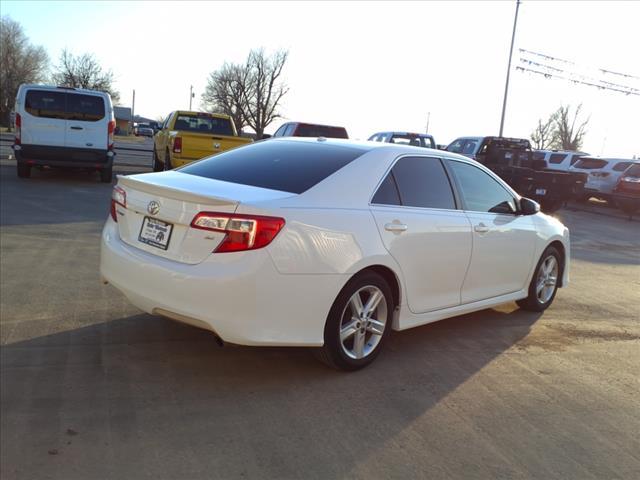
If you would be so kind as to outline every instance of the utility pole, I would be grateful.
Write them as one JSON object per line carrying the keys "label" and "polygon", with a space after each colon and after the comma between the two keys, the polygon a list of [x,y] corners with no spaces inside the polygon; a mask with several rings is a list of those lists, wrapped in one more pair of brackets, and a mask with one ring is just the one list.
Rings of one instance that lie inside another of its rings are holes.
{"label": "utility pole", "polygon": [[190,94],[189,107],[190,112],[192,108],[192,100],[194,96],[193,90],[193,86],[191,84],[190,89]]}
{"label": "utility pole", "polygon": [[133,89],[132,107],[131,110],[131,129],[129,133],[129,134],[133,133],[134,122],[135,102],[135,89]]}
{"label": "utility pole", "polygon": [[499,138],[503,136],[504,121],[505,117],[507,98],[511,65],[514,44],[517,22],[520,0],[516,0],[516,7],[513,28],[510,50],[509,57],[506,79],[505,88],[501,118],[499,134]]}
{"label": "utility pole", "polygon": [[429,130],[430,114],[430,112],[428,112],[426,128],[425,134],[426,132],[428,135]]}

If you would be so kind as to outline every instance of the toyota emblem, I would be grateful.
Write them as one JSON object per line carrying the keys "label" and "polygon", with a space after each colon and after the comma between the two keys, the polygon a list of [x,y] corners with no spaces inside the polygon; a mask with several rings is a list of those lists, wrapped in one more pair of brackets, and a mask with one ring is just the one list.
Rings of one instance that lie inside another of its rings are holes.
{"label": "toyota emblem", "polygon": [[148,213],[152,215],[156,215],[159,211],[160,209],[160,205],[156,200],[152,201],[148,204],[147,209]]}

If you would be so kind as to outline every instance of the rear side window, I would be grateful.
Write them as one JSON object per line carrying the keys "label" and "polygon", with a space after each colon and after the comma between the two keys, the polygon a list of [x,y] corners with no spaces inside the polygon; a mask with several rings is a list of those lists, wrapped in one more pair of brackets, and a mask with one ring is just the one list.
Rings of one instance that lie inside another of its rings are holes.
{"label": "rear side window", "polygon": [[613,168],[614,171],[620,172],[624,171],[628,168],[634,163],[632,162],[618,162]]}
{"label": "rear side window", "polygon": [[346,130],[341,127],[336,127],[317,125],[303,124],[299,124],[295,131],[295,136],[302,137],[321,137],[332,138],[347,139],[348,137]]}
{"label": "rear side window", "polygon": [[194,115],[178,114],[173,127],[174,130],[209,134],[213,134],[229,136],[233,136],[234,132],[230,119],[210,116],[205,114],[201,115]]}
{"label": "rear side window", "polygon": [[396,205],[393,187],[397,186],[400,201],[400,205],[413,207],[447,209],[456,209],[455,202],[450,182],[442,164],[438,158],[418,157],[402,157],[395,165],[374,196],[372,203]]}
{"label": "rear side window", "polygon": [[267,141],[240,147],[187,165],[179,169],[179,172],[228,182],[299,194],[312,187],[368,151],[368,149],[353,147],[329,145],[320,142],[308,143],[280,141]]}
{"label": "rear side window", "polygon": [[627,170],[625,171],[625,175],[628,176],[636,177],[640,177],[640,164],[635,164]]}
{"label": "rear side window", "polygon": [[93,95],[77,94],[67,94],[67,106],[66,108],[68,120],[85,121],[99,121],[105,117],[105,103],[103,97]]}
{"label": "rear side window", "polygon": [[602,159],[586,158],[582,158],[575,163],[574,167],[582,169],[600,169],[606,166],[608,163],[607,161]]}
{"label": "rear side window", "polygon": [[551,154],[549,159],[549,163],[554,164],[560,164],[565,160],[567,155],[565,154]]}
{"label": "rear side window", "polygon": [[400,195],[392,172],[390,172],[381,183],[372,200],[372,204],[387,205],[401,205]]}
{"label": "rear side window", "polygon": [[30,114],[37,117],[59,119],[66,119],[65,107],[66,99],[66,93],[57,91],[33,90],[28,90],[26,94],[25,103],[25,110]]}

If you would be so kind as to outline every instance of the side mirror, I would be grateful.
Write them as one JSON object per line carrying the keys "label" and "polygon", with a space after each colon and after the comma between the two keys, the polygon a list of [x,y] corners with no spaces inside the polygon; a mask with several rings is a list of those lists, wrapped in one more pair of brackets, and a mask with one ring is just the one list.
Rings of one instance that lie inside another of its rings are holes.
{"label": "side mirror", "polygon": [[265,140],[263,139],[268,139],[272,137],[272,135],[268,134],[263,134],[261,138],[261,139]]}
{"label": "side mirror", "polygon": [[525,197],[520,199],[520,210],[522,215],[533,215],[540,212],[540,204],[535,201]]}

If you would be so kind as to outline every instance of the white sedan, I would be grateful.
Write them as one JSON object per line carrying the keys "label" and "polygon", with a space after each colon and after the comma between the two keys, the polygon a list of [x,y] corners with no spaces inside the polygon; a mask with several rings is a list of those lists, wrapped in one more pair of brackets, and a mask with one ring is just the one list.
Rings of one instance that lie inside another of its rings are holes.
{"label": "white sedan", "polygon": [[537,203],[521,197],[493,173],[473,160],[449,152],[381,143],[289,138],[259,142],[198,161],[174,171],[122,176],[113,190],[111,212],[103,231],[100,268],[103,281],[112,284],[142,310],[210,330],[225,342],[244,345],[313,346],[327,365],[351,371],[371,363],[379,353],[391,329],[400,330],[514,301],[527,310],[542,311],[552,303],[558,287],[568,283],[569,259],[569,231],[561,222],[540,212]]}

